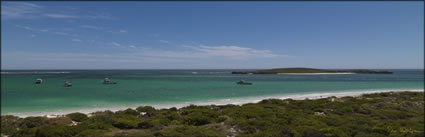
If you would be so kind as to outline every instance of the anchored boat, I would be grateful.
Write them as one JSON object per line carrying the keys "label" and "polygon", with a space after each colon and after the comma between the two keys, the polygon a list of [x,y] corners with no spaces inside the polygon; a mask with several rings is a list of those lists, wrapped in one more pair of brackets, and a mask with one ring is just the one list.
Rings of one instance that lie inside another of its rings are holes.
{"label": "anchored boat", "polygon": [[245,80],[240,80],[240,81],[236,83],[239,85],[252,85],[252,83],[244,81]]}
{"label": "anchored boat", "polygon": [[108,78],[104,78],[103,84],[117,84],[117,82],[116,81],[112,81]]}
{"label": "anchored boat", "polygon": [[65,81],[64,86],[65,87],[71,87],[72,85],[73,84],[67,81]]}
{"label": "anchored boat", "polygon": [[37,78],[39,79],[36,79],[35,84],[41,84],[42,83],[42,79],[41,78]]}

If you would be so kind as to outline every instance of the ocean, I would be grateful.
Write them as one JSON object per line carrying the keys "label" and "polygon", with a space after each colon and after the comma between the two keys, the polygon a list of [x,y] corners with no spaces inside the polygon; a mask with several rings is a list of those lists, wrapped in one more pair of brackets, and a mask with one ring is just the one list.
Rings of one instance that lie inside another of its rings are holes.
{"label": "ocean", "polygon": [[[246,70],[223,70],[218,70],[3,70],[1,77],[1,115],[39,115],[51,113],[90,112],[109,109],[115,110],[146,105],[158,107],[179,107],[191,104],[236,104],[254,102],[262,99],[269,98],[308,97],[325,95],[329,96],[350,93],[409,90],[424,91],[424,69],[403,69],[391,70],[395,74],[332,74],[310,75],[268,74],[231,74],[232,71],[248,71]],[[118,82],[117,84],[101,84],[105,77]],[[252,85],[239,85],[235,83],[241,79],[254,84]],[[63,87],[65,79],[72,83],[72,87]],[[43,84],[33,84],[38,77],[43,79]]]}

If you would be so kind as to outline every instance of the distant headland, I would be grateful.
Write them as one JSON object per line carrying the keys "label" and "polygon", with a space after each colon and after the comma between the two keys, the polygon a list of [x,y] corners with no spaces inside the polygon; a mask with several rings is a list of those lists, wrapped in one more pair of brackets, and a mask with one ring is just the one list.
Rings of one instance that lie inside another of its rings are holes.
{"label": "distant headland", "polygon": [[328,70],[324,69],[304,68],[275,68],[277,69],[272,69],[258,70],[249,72],[235,71],[231,73],[234,74],[329,74],[327,73],[338,74],[350,73],[357,74],[393,74],[393,72],[387,71],[379,71],[363,69],[342,70]]}

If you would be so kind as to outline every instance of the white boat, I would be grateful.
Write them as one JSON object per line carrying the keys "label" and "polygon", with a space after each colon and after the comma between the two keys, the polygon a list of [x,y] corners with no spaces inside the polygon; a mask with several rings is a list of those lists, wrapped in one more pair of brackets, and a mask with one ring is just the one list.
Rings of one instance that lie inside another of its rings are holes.
{"label": "white boat", "polygon": [[71,87],[72,85],[73,84],[67,81],[65,81],[64,86],[65,87]]}
{"label": "white boat", "polygon": [[239,80],[241,81],[237,82],[237,84],[242,85],[252,85],[252,83],[248,82],[243,81],[245,80]]}
{"label": "white boat", "polygon": [[117,84],[117,82],[116,81],[112,81],[108,78],[104,78],[103,84]]}
{"label": "white boat", "polygon": [[41,78],[37,78],[39,79],[36,79],[35,84],[41,84],[42,83],[42,79]]}

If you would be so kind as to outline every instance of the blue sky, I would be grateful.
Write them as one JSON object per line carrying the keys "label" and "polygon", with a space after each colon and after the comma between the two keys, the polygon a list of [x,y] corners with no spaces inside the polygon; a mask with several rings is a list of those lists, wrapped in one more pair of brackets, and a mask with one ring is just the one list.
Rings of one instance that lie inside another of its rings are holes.
{"label": "blue sky", "polygon": [[424,2],[2,2],[1,16],[2,48],[2,69],[209,69],[268,68],[291,67],[338,68],[424,68]]}

